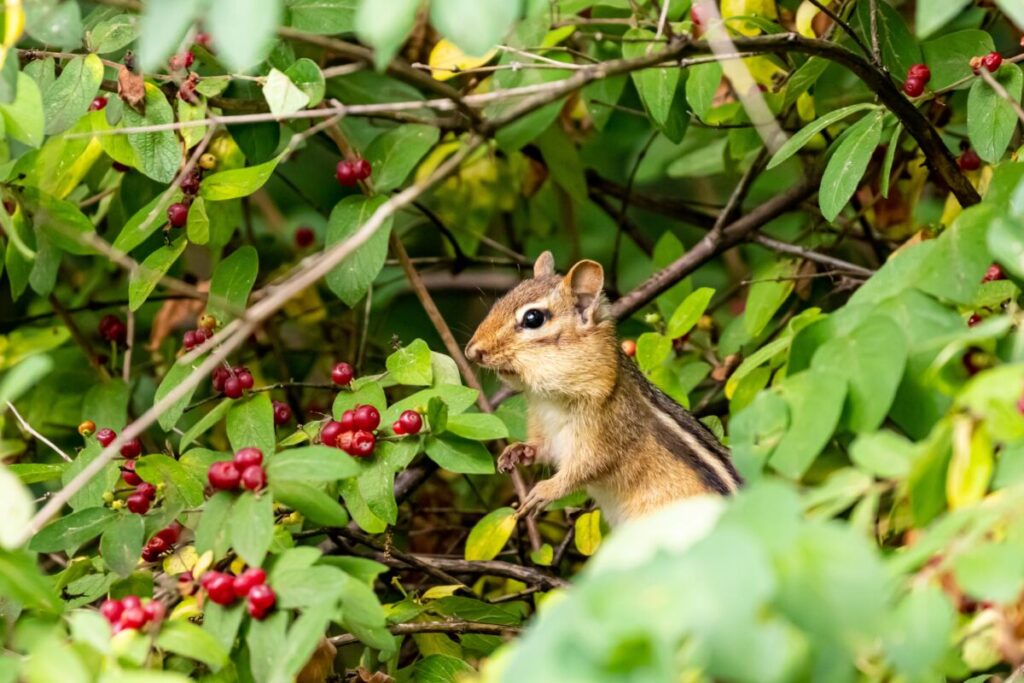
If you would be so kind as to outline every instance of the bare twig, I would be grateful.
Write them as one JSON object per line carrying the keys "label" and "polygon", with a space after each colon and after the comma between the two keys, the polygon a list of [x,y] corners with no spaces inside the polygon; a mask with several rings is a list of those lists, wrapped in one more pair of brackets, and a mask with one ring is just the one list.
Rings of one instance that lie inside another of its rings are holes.
{"label": "bare twig", "polygon": [[870,24],[871,40],[873,60],[876,65],[882,65],[881,52],[879,42],[878,17],[878,9],[877,0],[869,0],[869,10]]}
{"label": "bare twig", "polygon": [[126,317],[126,346],[123,359],[122,378],[126,385],[130,380],[130,376],[132,357],[132,353],[134,345],[135,325],[135,319],[134,312],[129,306]]}
{"label": "bare twig", "polygon": [[[818,0],[809,0],[811,3],[827,16],[849,36],[863,53],[867,57],[879,65],[880,63],[875,59],[875,55],[861,39],[849,24],[845,21],[840,16]],[[876,17],[872,16],[872,23],[877,21]],[[877,37],[875,39],[877,43]]]}
{"label": "bare twig", "polygon": [[109,373],[100,361],[88,338],[83,335],[78,325],[65,309],[55,294],[51,292],[48,299],[52,308],[65,326],[76,343],[81,348],[89,363],[104,379],[109,378]]}
{"label": "bare twig", "polygon": [[751,241],[778,252],[796,256],[841,270],[865,278],[870,277],[874,274],[873,270],[803,247],[778,240],[761,234],[752,236]]}
{"label": "bare twig", "polygon": [[33,428],[22,416],[11,401],[7,401],[7,406],[15,416],[22,427],[26,431],[38,440],[45,444],[55,452],[63,459],[68,462],[72,461],[71,457],[55,444]]}
{"label": "bare twig", "polygon": [[[402,635],[422,633],[475,634],[497,635],[502,636],[519,634],[519,627],[506,625],[460,620],[451,620],[449,621],[414,622],[389,625],[387,630],[394,635]],[[351,634],[343,634],[329,638],[332,644],[338,647],[349,645],[359,642],[358,636]]]}

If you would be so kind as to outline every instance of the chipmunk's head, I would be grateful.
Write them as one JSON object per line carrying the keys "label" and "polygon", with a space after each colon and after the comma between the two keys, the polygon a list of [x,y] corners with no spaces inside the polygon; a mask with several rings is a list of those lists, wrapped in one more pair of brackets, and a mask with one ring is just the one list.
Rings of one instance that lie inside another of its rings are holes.
{"label": "chipmunk's head", "polygon": [[576,263],[564,277],[555,274],[552,253],[544,252],[534,264],[534,277],[521,283],[497,302],[476,331],[466,348],[466,357],[484,367],[496,371],[503,381],[516,388],[540,392],[582,397],[606,395],[615,383],[618,353],[614,326],[603,292],[603,267],[595,261],[585,260]]}

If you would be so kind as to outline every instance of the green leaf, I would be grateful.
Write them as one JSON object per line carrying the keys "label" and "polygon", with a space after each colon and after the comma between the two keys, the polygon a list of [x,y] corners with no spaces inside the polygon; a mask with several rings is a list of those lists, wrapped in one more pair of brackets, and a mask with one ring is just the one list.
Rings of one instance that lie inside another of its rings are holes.
{"label": "green leaf", "polygon": [[[286,0],[288,12],[288,25],[298,30],[313,34],[328,35],[353,32],[355,28],[355,19],[357,8],[360,4],[358,0]],[[389,13],[383,21],[394,21],[394,16]]]}
{"label": "green leaf", "polygon": [[189,242],[199,245],[204,245],[209,242],[210,234],[210,221],[206,209],[205,201],[200,197],[196,197],[189,208],[186,228],[186,232]]}
{"label": "green leaf", "polygon": [[898,149],[898,145],[900,137],[903,131],[903,126],[902,122],[898,122],[894,128],[888,144],[886,147],[886,154],[883,162],[881,179],[880,180],[880,189],[883,197],[888,199],[891,183],[891,174]]}
{"label": "green leaf", "polygon": [[6,136],[32,147],[37,147],[43,142],[44,134],[44,112],[42,96],[39,87],[31,77],[23,73],[18,73],[16,96],[13,102],[0,104],[0,116],[3,120]]}
{"label": "green leaf", "polygon": [[258,496],[248,491],[242,493],[234,503],[228,523],[231,544],[237,554],[250,566],[260,566],[271,544],[274,526],[273,501],[268,493]]}
{"label": "green leaf", "polygon": [[936,670],[943,662],[956,620],[956,613],[947,597],[938,586],[921,584],[902,600],[897,610],[891,618],[888,630],[894,631],[894,635],[882,638],[889,658],[907,680],[925,680],[935,677]]}
{"label": "green leaf", "polygon": [[249,662],[252,673],[252,680],[256,683],[285,683],[288,679],[275,676],[274,671],[284,659],[288,618],[287,612],[276,610],[263,620],[249,620],[246,644],[250,653]]}
{"label": "green leaf", "polygon": [[[927,85],[934,90],[944,90],[963,80],[968,79],[973,75],[970,63],[972,57],[984,55],[994,50],[993,38],[988,32],[976,29],[970,29],[946,34],[940,38],[922,43],[924,60],[931,70],[932,77]],[[956,87],[960,89],[971,87],[972,79]],[[944,3],[948,0],[937,0]]]}
{"label": "green leaf", "polygon": [[[120,474],[117,464],[109,461],[103,468],[100,474],[96,475],[84,486],[70,498],[69,504],[72,509],[77,510],[84,508],[103,506],[102,495],[105,491],[110,490],[118,479]],[[98,443],[93,440],[77,456],[67,467],[62,476],[62,483],[65,487],[80,472],[98,457],[102,450]]]}
{"label": "green leaf", "polygon": [[1024,584],[1024,559],[1019,542],[1011,543],[993,543],[984,543],[956,554],[952,565],[958,585],[973,598],[980,600],[988,600],[1004,603],[1015,600]]}
{"label": "green leaf", "polygon": [[205,479],[199,479],[194,472],[187,469],[182,462],[163,454],[152,454],[136,459],[136,472],[143,479],[155,485],[162,484],[166,487],[165,491],[168,501],[179,503],[184,507],[197,507],[203,503],[204,495]]}
{"label": "green leaf", "polygon": [[416,683],[455,683],[467,676],[471,676],[476,673],[472,666],[458,657],[442,654],[431,654],[416,662],[412,668],[412,680]]}
{"label": "green leaf", "polygon": [[888,430],[884,430],[860,435],[850,446],[850,457],[857,466],[876,476],[884,478],[903,478],[909,474],[913,455],[913,444],[904,437]]}
{"label": "green leaf", "polygon": [[690,104],[694,113],[699,117],[703,119],[711,109],[715,95],[721,82],[723,72],[720,62],[714,61],[696,65],[690,68],[688,77],[685,84],[686,98]]}
{"label": "green leaf", "polygon": [[281,0],[217,0],[208,7],[204,24],[210,32],[217,50],[217,56],[234,71],[246,71],[260,62],[270,50],[274,33],[281,21],[283,9]]}
{"label": "green leaf", "polygon": [[5,466],[0,463],[0,547],[10,549],[14,548],[16,543],[20,542],[22,536],[35,512],[35,505],[29,491],[22,482]]}
{"label": "green leaf", "polygon": [[1024,277],[1024,236],[1020,235],[1019,224],[1015,221],[995,216],[988,231],[987,240],[987,246],[990,253],[995,259],[1011,273],[1018,277]]}
{"label": "green leaf", "polygon": [[986,247],[987,232],[1000,218],[998,213],[989,202],[963,210],[949,228],[944,231],[935,242],[935,246],[922,262],[922,272],[914,284],[923,291],[937,297],[968,305],[973,301],[981,285],[980,281],[992,260]]}
{"label": "green leaf", "polygon": [[129,308],[133,311],[138,310],[145,302],[156,287],[160,280],[180,257],[188,243],[185,236],[179,236],[174,242],[159,247],[146,257],[138,269],[131,272],[129,280]]}
{"label": "green leaf", "polygon": [[34,554],[18,551],[0,551],[0,594],[11,597],[28,607],[41,609],[49,612],[60,613],[64,607],[54,588],[51,579],[43,574],[37,566]]}
{"label": "green leaf", "polygon": [[[918,0],[916,8],[915,26],[917,35],[922,38],[930,35],[960,14],[967,5],[971,4],[971,0]],[[947,34],[943,39],[950,38]]]}
{"label": "green leaf", "polygon": [[142,515],[123,512],[103,531],[100,541],[100,552],[107,566],[114,572],[123,577],[130,575],[138,565],[144,542],[145,521]]}
{"label": "green leaf", "polygon": [[218,671],[228,663],[228,653],[215,636],[192,623],[181,620],[168,620],[161,628],[155,642],[156,646],[164,650],[204,663],[214,672]]}
{"label": "green leaf", "polygon": [[203,629],[212,635],[220,645],[225,652],[233,649],[238,631],[246,612],[245,603],[240,601],[228,608],[209,601],[204,604]]}
{"label": "green leaf", "polygon": [[36,0],[25,4],[25,31],[40,44],[54,46],[68,51],[81,46],[83,29],[80,9],[75,2],[60,2],[56,0]]}
{"label": "green leaf", "polygon": [[692,293],[677,307],[667,325],[666,336],[671,339],[682,337],[687,334],[702,316],[710,302],[715,290],[711,288],[703,287]]}
{"label": "green leaf", "polygon": [[663,363],[672,354],[672,342],[667,336],[652,332],[648,332],[641,335],[637,340],[636,360],[643,371],[649,373]]}
{"label": "green leaf", "polygon": [[[907,74],[910,67],[922,61],[921,50],[917,40],[910,31],[900,11],[884,0],[876,3],[877,9],[876,21],[878,29],[878,42],[881,53],[883,65],[893,74],[901,76]],[[870,34],[871,23],[870,14],[871,7],[870,3],[857,3],[854,9],[854,21],[858,33],[867,45],[873,44]]]}
{"label": "green leaf", "polygon": [[[6,367],[14,367],[5,373],[0,384],[0,406],[4,407],[0,412],[5,411],[7,402],[14,402],[51,372],[54,364],[52,357],[42,354],[38,354],[12,360]],[[30,341],[29,344],[33,351],[42,350],[34,343]],[[57,328],[51,328],[51,332],[57,332]],[[4,363],[0,363],[0,368],[5,367]],[[8,337],[8,344],[13,340]]]}
{"label": "green leaf", "polygon": [[289,480],[275,479],[271,483],[274,498],[284,505],[300,512],[313,523],[333,527],[343,527],[348,524],[349,518],[344,508],[335,500],[319,489],[315,487],[297,480]]}
{"label": "green leaf", "polygon": [[166,217],[163,213],[170,204],[182,199],[183,195],[179,190],[162,202],[163,194],[156,197],[140,209],[125,223],[113,244],[115,249],[126,253],[130,252],[140,245],[158,229],[166,225]]}
{"label": "green leaf", "polygon": [[229,529],[228,523],[232,512],[233,497],[229,492],[220,491],[210,497],[205,504],[196,529],[195,540],[196,551],[201,554],[213,550],[215,558],[222,557],[230,544]]}
{"label": "green leaf", "polygon": [[789,424],[789,413],[787,403],[778,392],[765,391],[760,393],[744,408],[734,416],[730,422],[730,445],[734,462],[739,473],[748,481],[754,481],[760,478],[763,467],[784,437]]}
{"label": "green leaf", "polygon": [[438,141],[439,133],[437,127],[417,124],[406,124],[393,129],[375,138],[365,150],[364,157],[372,164],[374,189],[377,193],[386,194],[400,187],[422,159]]}
{"label": "green leaf", "polygon": [[45,133],[51,135],[63,132],[76,123],[81,116],[85,115],[103,80],[103,65],[98,55],[89,55],[85,57],[77,57],[68,62],[59,76],[46,90],[43,94]]}
{"label": "green leaf", "polygon": [[1024,26],[1024,7],[1012,0],[996,0],[996,5],[1016,26],[1019,29]]}
{"label": "green leaf", "polygon": [[858,121],[841,141],[830,159],[823,175],[819,192],[819,204],[826,220],[833,221],[850,199],[859,185],[872,155],[880,140],[884,113],[879,111]]}
{"label": "green leaf", "polygon": [[115,14],[95,24],[86,34],[86,45],[89,50],[98,54],[105,54],[118,51],[126,47],[136,40],[139,34],[139,18],[131,14]]}
{"label": "green leaf", "polygon": [[470,561],[491,560],[495,558],[508,541],[516,526],[516,520],[515,511],[509,507],[504,507],[492,511],[477,522],[471,530],[467,539],[465,549],[465,559]]}
{"label": "green leaf", "polygon": [[[349,307],[361,300],[382,268],[386,259],[393,220],[390,216],[370,238],[327,274],[325,279],[330,289]],[[352,235],[386,202],[386,197],[380,196],[369,198],[361,196],[351,196],[345,198],[334,207],[328,221],[325,248],[329,248]]]}
{"label": "green leaf", "polygon": [[781,474],[794,479],[800,478],[831,438],[841,415],[846,391],[846,383],[844,377],[822,370],[809,370],[788,377],[778,386],[789,408],[789,429],[773,451],[769,461],[773,468]]}
{"label": "green leaf", "polygon": [[209,201],[223,201],[248,196],[264,185],[273,173],[280,160],[279,156],[268,161],[254,166],[217,172],[205,178],[200,187],[199,196]]}
{"label": "green leaf", "polygon": [[[661,127],[668,122],[680,77],[680,68],[671,68],[653,68],[634,71],[631,75],[645,108],[653,121]],[[664,49],[663,44],[654,40],[655,34],[647,29],[631,28],[624,34],[622,51],[624,59],[635,59]]]}
{"label": "green leaf", "polygon": [[95,424],[120,430],[127,424],[127,412],[131,389],[120,377],[102,383],[96,384],[89,389],[84,398],[82,405],[81,418],[94,420]]}
{"label": "green leaf", "polygon": [[[160,383],[154,396],[154,403],[160,401],[194,372],[195,368],[192,364],[177,361],[168,371]],[[158,422],[162,429],[169,431],[174,427],[184,412],[191,399],[196,387],[193,387],[187,391],[158,417]]]}
{"label": "green leaf", "polygon": [[[990,163],[997,163],[1004,155],[1019,121],[1013,106],[1000,95],[982,79],[978,78],[971,87],[967,103],[967,121],[968,133],[971,143],[981,158]],[[1024,88],[1024,73],[1018,65],[1006,63],[993,76],[1003,87],[1015,103],[1020,104],[1022,92]]]}
{"label": "green leaf", "polygon": [[388,372],[395,381],[401,384],[416,386],[430,385],[432,381],[432,366],[430,350],[425,341],[417,339],[408,345],[396,351],[387,358],[386,365]]}
{"label": "green leaf", "polygon": [[140,37],[139,42],[139,60],[143,71],[151,71],[165,65],[165,61],[179,46],[186,32],[197,17],[200,8],[204,3],[200,0],[154,0],[143,5],[141,18],[139,22]]}
{"label": "green leaf", "polygon": [[[495,415],[484,413],[466,413],[453,416],[447,419],[446,426],[447,430],[456,435],[465,438],[480,441],[509,438],[508,430],[503,421]],[[432,431],[434,422],[430,422]]]}
{"label": "green leaf", "polygon": [[428,437],[426,444],[426,453],[432,460],[445,469],[454,472],[470,474],[490,474],[494,472],[494,463],[490,454],[484,446],[478,442],[468,440],[448,434],[437,437]]}
{"label": "green leaf", "polygon": [[[176,176],[181,160],[181,151],[176,137],[171,130],[133,133],[127,135],[129,144],[136,154],[138,170],[152,179],[162,183],[170,183]],[[140,127],[174,123],[174,112],[162,91],[152,83],[145,83],[144,115],[139,113],[130,107],[124,106],[122,121],[124,127]],[[204,189],[208,180],[203,183]]]}
{"label": "green leaf", "polygon": [[308,97],[308,106],[314,106],[322,102],[325,92],[325,78],[317,63],[307,58],[300,58],[285,70],[285,74],[297,88]]}
{"label": "green leaf", "polygon": [[66,466],[65,463],[17,463],[7,466],[7,469],[18,477],[21,482],[25,484],[31,484],[49,481],[60,478]]}
{"label": "green leaf", "polygon": [[293,113],[302,109],[309,103],[309,96],[297,87],[286,74],[275,68],[270,71],[263,86],[263,95],[273,115],[281,116]]}
{"label": "green leaf", "polygon": [[470,56],[482,56],[503,39],[509,31],[520,12],[521,0],[435,0],[431,4],[431,22],[436,29]]}
{"label": "green leaf", "polygon": [[114,520],[118,515],[107,507],[93,507],[74,512],[49,524],[32,537],[28,547],[35,552],[71,552],[100,535]]}
{"label": "green leaf", "polygon": [[374,47],[374,63],[378,70],[382,70],[395,56],[414,26],[418,8],[422,5],[421,0],[393,0],[386,5],[366,0],[358,3],[355,19],[355,28],[360,41]]}
{"label": "green leaf", "polygon": [[234,452],[250,446],[259,448],[268,460],[275,452],[276,442],[272,403],[268,392],[259,392],[237,401],[228,412],[226,426],[228,438]]}
{"label": "green leaf", "polygon": [[285,654],[278,662],[276,672],[285,680],[291,680],[303,669],[322,641],[325,631],[336,612],[336,605],[330,602],[322,602],[304,610],[292,624],[287,636]]}
{"label": "green leaf", "polygon": [[277,454],[266,464],[268,479],[272,484],[285,481],[316,482],[332,482],[359,475],[360,471],[359,463],[339,449],[320,445],[315,445],[287,450]]}
{"label": "green leaf", "polygon": [[235,311],[244,310],[259,271],[259,261],[257,251],[253,246],[245,245],[235,250],[216,267],[211,279],[207,307],[207,312],[222,323],[236,317]]}
{"label": "green leaf", "polygon": [[427,405],[427,411],[425,416],[431,433],[438,435],[447,430],[448,422],[448,406],[440,397],[432,397]]}
{"label": "green leaf", "polygon": [[773,155],[767,167],[769,170],[779,165],[788,159],[810,142],[815,136],[830,126],[857,112],[878,109],[877,105],[869,103],[851,105],[825,114],[803,128],[787,140]]}
{"label": "green leaf", "polygon": [[[332,414],[335,420],[339,419],[345,410],[353,409],[357,406],[367,404],[374,406],[383,415],[387,407],[387,400],[380,382],[375,380],[371,380],[354,390],[339,392],[335,398],[332,408]],[[353,384],[358,384],[361,379],[356,379]]]}
{"label": "green leaf", "polygon": [[907,356],[907,341],[899,325],[887,316],[874,315],[859,325],[851,334],[835,337],[819,348],[812,361],[812,368],[825,370],[846,379],[849,387],[848,402],[844,421],[852,431],[859,433],[872,432],[880,426],[891,406],[902,378]]}
{"label": "green leaf", "polygon": [[744,327],[748,335],[755,337],[760,334],[785,302],[794,288],[794,278],[799,268],[799,261],[783,259],[778,261],[769,261],[762,267],[756,270],[752,278],[753,282],[748,295],[743,320]]}

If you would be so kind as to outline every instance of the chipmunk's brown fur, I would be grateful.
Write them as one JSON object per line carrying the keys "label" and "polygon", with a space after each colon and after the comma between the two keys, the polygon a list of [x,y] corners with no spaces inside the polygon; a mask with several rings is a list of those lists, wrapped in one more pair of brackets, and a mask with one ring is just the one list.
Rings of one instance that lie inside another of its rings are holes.
{"label": "chipmunk's brown fur", "polygon": [[643,375],[632,360],[622,355],[603,293],[603,269],[596,261],[579,261],[564,278],[555,274],[552,254],[544,252],[534,265],[534,278],[523,282],[496,303],[465,348],[469,359],[497,372],[506,383],[525,392],[528,408],[528,442],[510,445],[499,458],[499,468],[508,472],[517,464],[530,464],[535,458],[553,465],[557,474],[535,485],[519,511],[521,515],[544,508],[544,504],[586,487],[612,523],[643,514],[674,500],[703,493],[729,494],[742,483],[726,450],[703,424],[653,385]]}

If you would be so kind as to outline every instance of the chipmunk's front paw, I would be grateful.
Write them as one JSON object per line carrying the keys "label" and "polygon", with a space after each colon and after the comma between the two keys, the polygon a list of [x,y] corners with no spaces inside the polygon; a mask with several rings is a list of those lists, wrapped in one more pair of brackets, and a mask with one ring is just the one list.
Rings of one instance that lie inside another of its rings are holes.
{"label": "chipmunk's front paw", "polygon": [[551,502],[561,497],[561,490],[557,482],[553,479],[547,479],[534,485],[522,502],[516,514],[516,518],[522,518],[528,516],[534,516],[542,511]]}
{"label": "chipmunk's front paw", "polygon": [[506,447],[499,457],[497,462],[498,470],[503,473],[509,473],[513,471],[517,465],[522,465],[527,466],[533,463],[536,457],[536,449],[531,445],[524,443],[515,443]]}

